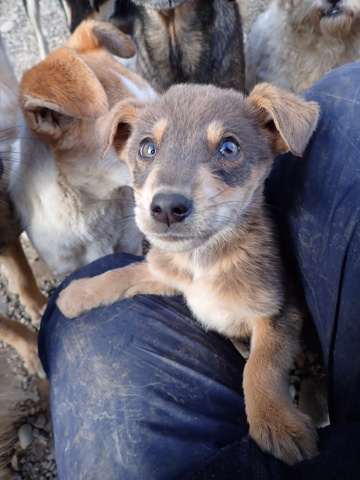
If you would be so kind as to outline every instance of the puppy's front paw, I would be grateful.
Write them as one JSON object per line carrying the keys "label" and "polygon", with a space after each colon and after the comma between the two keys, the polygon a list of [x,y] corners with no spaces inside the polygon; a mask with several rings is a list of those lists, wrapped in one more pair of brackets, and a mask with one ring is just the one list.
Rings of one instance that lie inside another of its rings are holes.
{"label": "puppy's front paw", "polygon": [[305,459],[309,459],[317,455],[317,436],[316,431],[309,417],[295,409],[288,408],[270,409],[264,418],[258,417],[255,422],[250,422],[250,435],[263,450],[270,453],[276,457],[291,465],[296,463]]}
{"label": "puppy's front paw", "polygon": [[65,316],[69,318],[74,318],[96,307],[101,305],[101,292],[97,289],[94,288],[94,282],[92,278],[81,279],[72,281],[65,289],[61,291],[56,302],[58,307]]}

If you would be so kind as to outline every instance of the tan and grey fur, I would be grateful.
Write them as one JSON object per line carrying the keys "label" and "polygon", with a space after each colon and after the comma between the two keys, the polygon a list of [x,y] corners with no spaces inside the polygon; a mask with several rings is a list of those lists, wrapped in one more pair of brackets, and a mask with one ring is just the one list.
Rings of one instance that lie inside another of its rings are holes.
{"label": "tan and grey fur", "polygon": [[273,226],[266,211],[263,195],[264,181],[270,170],[274,154],[290,151],[297,155],[302,154],[317,123],[318,106],[264,83],[256,87],[248,98],[232,90],[222,90],[216,87],[183,85],[175,86],[153,103],[142,105],[133,101],[120,105],[117,121],[121,125],[128,124],[131,134],[127,144],[117,143],[119,154],[125,155],[134,179],[137,224],[153,246],[143,262],[108,272],[94,278],[74,281],[59,296],[58,305],[67,317],[74,317],[86,310],[140,294],[172,295],[182,293],[194,315],[205,328],[214,330],[230,338],[251,338],[250,355],[244,371],[244,391],[250,434],[262,448],[291,464],[316,454],[316,434],[309,418],[297,410],[290,398],[288,388],[288,374],[298,340],[302,319],[294,300],[285,287],[284,272],[277,248]]}
{"label": "tan and grey fur", "polygon": [[247,42],[246,53],[246,83],[247,89],[251,89],[256,83],[266,81],[297,93],[303,92],[329,71],[340,66],[360,59],[360,0],[273,0],[267,9],[257,19],[252,28]]}
{"label": "tan and grey fur", "polygon": [[136,15],[133,36],[137,49],[137,65],[138,71],[158,92],[163,92],[173,84],[183,82],[212,84],[222,87],[231,87],[243,92],[244,86],[244,61],[242,25],[239,5],[237,1],[221,0],[172,0],[133,0],[138,7]]}
{"label": "tan and grey fur", "polygon": [[[39,321],[43,310],[47,302],[46,298],[40,291],[22,248],[19,238],[21,227],[14,217],[12,204],[8,193],[9,171],[7,167],[11,148],[17,133],[17,107],[18,84],[4,46],[0,40],[0,62],[1,66],[0,73],[0,263],[13,278],[16,291],[19,295],[21,303],[23,304],[35,323]],[[3,315],[0,315],[0,338],[15,348],[22,357],[29,372],[44,375],[38,355],[37,342],[37,334],[21,324]]]}

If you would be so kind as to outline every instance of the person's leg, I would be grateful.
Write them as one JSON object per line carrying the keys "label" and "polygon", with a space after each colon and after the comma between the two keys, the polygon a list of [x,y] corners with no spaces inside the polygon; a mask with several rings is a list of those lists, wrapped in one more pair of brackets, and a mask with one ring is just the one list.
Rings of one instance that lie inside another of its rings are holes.
{"label": "person's leg", "polygon": [[330,418],[332,422],[360,421],[360,191],[360,61],[332,71],[305,93],[306,99],[319,102],[321,109],[320,122],[303,158],[299,158],[289,154],[277,158],[267,186],[268,200],[280,222],[282,238],[286,240],[285,248],[296,260],[309,309],[317,330],[323,351],[329,396]]}
{"label": "person's leg", "polygon": [[[247,428],[242,389],[242,373],[244,361],[229,341],[211,332],[206,332],[191,317],[181,298],[163,298],[152,296],[140,296],[95,310],[75,320],[70,320],[62,316],[55,304],[56,294],[51,299],[42,321],[39,344],[41,358],[51,386],[51,406],[53,418],[57,464],[60,479],[113,480],[176,479],[193,470],[224,446],[247,435]],[[92,276],[106,270],[122,266],[135,258],[125,255],[113,255],[95,262],[70,277]]]}
{"label": "person's leg", "polygon": [[189,476],[185,480],[207,480],[211,478],[218,480],[237,480],[281,478],[288,480],[304,480],[333,479],[352,480],[360,478],[360,233],[360,61],[331,72],[305,93],[306,99],[317,101],[321,108],[321,118],[317,129],[303,157],[299,158],[289,154],[277,157],[271,175],[267,182],[267,199],[274,217],[279,223],[281,240],[287,259],[300,277],[310,312],[315,324],[323,350],[330,406],[330,417],[332,425],[319,430],[319,456],[289,467],[260,452],[254,447],[244,453],[250,457],[248,475],[244,478],[237,470],[238,465],[242,468],[241,457],[244,441],[230,444]]}

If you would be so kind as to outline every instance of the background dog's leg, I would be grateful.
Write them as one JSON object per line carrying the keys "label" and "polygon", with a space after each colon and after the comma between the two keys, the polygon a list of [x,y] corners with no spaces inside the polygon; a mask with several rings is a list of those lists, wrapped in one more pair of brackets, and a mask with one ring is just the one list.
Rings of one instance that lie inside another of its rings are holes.
{"label": "background dog's leg", "polygon": [[40,291],[37,285],[35,278],[25,255],[19,239],[15,239],[17,240],[4,249],[0,258],[1,262],[6,269],[14,278],[16,285],[16,291],[18,292],[21,302],[25,307],[27,311],[31,316],[34,323],[39,324],[43,312],[48,300]]}
{"label": "background dog's leg", "polygon": [[250,429],[250,434],[262,449],[291,464],[316,455],[316,432],[309,417],[298,410],[292,402],[289,391],[289,372],[292,362],[295,348],[294,335],[294,329],[290,322],[286,325],[283,318],[276,324],[276,320],[262,318],[255,320],[252,335],[250,355],[244,370],[244,392],[246,408]]}
{"label": "background dog's leg", "polygon": [[48,48],[47,43],[41,29],[40,18],[40,9],[39,0],[23,0],[24,5],[28,18],[34,29],[36,37],[39,50],[40,58],[44,60],[48,53]]}
{"label": "background dog's leg", "polygon": [[37,373],[41,378],[45,378],[45,374],[42,368],[38,355],[38,350],[37,341],[38,335],[29,329],[24,325],[17,322],[7,317],[0,315],[0,338],[15,348],[22,358],[27,369],[32,374]]}

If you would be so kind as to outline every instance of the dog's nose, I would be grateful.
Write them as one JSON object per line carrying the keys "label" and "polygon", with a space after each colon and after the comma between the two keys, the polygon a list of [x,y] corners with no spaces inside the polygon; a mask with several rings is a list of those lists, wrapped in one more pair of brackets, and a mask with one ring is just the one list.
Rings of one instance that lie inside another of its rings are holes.
{"label": "dog's nose", "polygon": [[334,6],[340,2],[340,0],[328,0],[328,2]]}
{"label": "dog's nose", "polygon": [[174,223],[183,221],[191,212],[192,204],[190,200],[180,194],[167,194],[159,193],[154,196],[150,207],[152,216],[154,217],[156,221],[167,224],[169,226]]}

